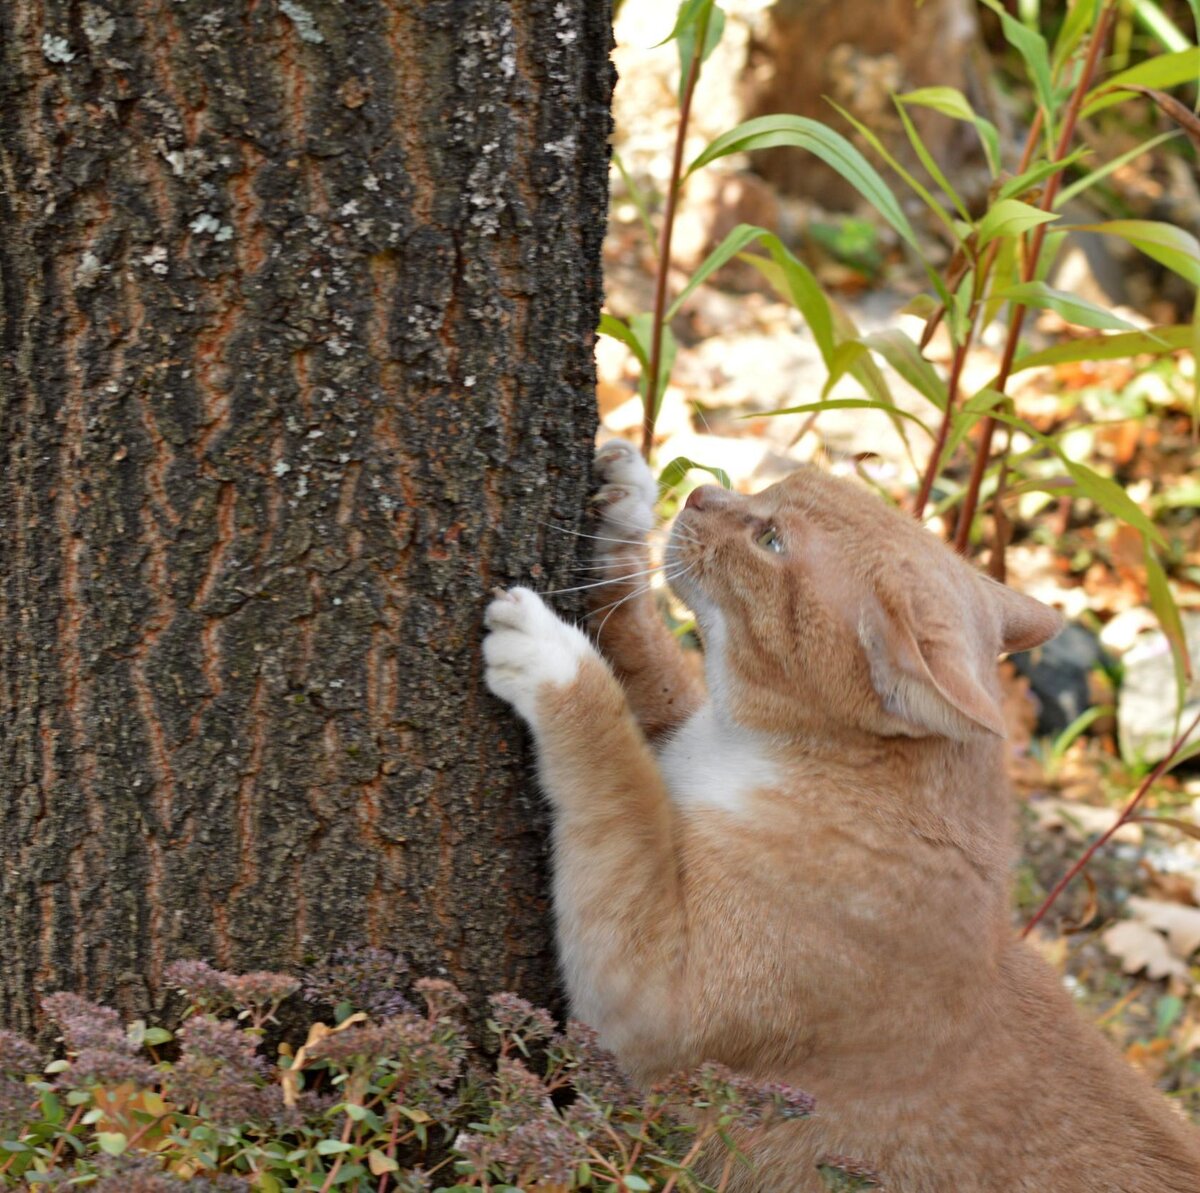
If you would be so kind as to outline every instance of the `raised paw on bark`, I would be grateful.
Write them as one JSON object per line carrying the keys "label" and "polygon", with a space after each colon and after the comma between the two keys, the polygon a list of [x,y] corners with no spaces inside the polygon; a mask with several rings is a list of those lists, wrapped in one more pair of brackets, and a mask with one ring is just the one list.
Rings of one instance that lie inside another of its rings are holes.
{"label": "raised paw on bark", "polygon": [[507,591],[499,590],[485,612],[486,635],[483,645],[486,684],[493,693],[513,706],[528,723],[535,724],[539,691],[546,685],[557,687],[573,682],[583,659],[596,653],[587,637],[578,629],[559,618],[536,593],[522,586]]}
{"label": "raised paw on bark", "polygon": [[641,540],[656,524],[654,508],[658,493],[657,482],[648,466],[634,447],[626,441],[618,439],[609,442],[596,455],[594,464],[595,472],[604,483],[593,499],[601,515],[601,533],[614,539]]}

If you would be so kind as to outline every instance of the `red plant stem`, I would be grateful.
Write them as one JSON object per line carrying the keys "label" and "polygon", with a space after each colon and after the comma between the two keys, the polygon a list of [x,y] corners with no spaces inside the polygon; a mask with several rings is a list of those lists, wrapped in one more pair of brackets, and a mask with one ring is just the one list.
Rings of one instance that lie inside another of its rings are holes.
{"label": "red plant stem", "polygon": [[658,400],[658,379],[661,362],[671,244],[687,129],[693,96],[699,76],[711,10],[711,5],[706,8],[697,28],[694,49],[684,86],[670,178],[666,194],[656,276],[649,370],[644,406],[641,451],[647,461],[651,455]]}
{"label": "red plant stem", "polygon": [[[325,1181],[322,1185],[319,1193],[327,1193],[332,1187],[344,1160],[345,1152],[340,1152]],[[347,1115],[340,1138],[341,1143],[348,1143],[353,1125],[351,1118]]]}
{"label": "red plant stem", "polygon": [[952,419],[952,413],[959,386],[960,378],[972,337],[975,322],[972,317],[962,341],[955,349],[948,380],[946,404],[936,440],[913,508],[913,514],[918,520],[922,518],[936,477]]}
{"label": "red plant stem", "polygon": [[[919,520],[922,516],[939,469],[941,455],[948,433],[958,393],[959,380],[971,339],[974,334],[980,304],[998,252],[999,240],[990,244],[978,270],[968,326],[963,344],[956,348],[947,389],[947,402],[934,450],[929,460],[914,510],[914,516]],[[1018,176],[1028,169],[1041,134],[1044,113],[1039,107],[1032,121],[1017,169]],[[920,352],[925,350],[945,313],[946,307],[941,304],[930,318],[923,332],[919,346]]]}
{"label": "red plant stem", "polygon": [[[1084,99],[1089,89],[1116,14],[1116,0],[1109,0],[1101,14],[1097,29],[1089,46],[1087,58],[1069,102],[1055,151],[1055,161],[1066,157],[1073,139]],[[984,421],[976,455],[956,530],[955,547],[961,554],[966,552],[983,477],[988,465],[996,420],[989,416]],[[1004,354],[994,388],[1003,393],[1010,375],[1026,310],[1023,304],[1015,304],[1012,309]],[[1039,224],[1032,232],[1022,274],[1022,281],[1033,280],[1046,232],[1046,224]],[[1062,180],[1061,167],[1046,180],[1041,206],[1042,211],[1051,212]]]}
{"label": "red plant stem", "polygon": [[1064,889],[1087,864],[1095,853],[1128,821],[1151,787],[1171,766],[1175,757],[1196,728],[1200,725],[1200,712],[1173,743],[1167,755],[1146,777],[1121,812],[1114,824],[1092,843],[1053,888],[1041,905],[1025,926],[1021,934],[1023,940],[1045,915]]}

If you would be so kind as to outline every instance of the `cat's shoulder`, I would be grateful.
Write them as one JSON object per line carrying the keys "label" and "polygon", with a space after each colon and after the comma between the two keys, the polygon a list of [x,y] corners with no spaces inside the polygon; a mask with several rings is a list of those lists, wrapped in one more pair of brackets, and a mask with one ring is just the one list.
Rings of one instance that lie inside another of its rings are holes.
{"label": "cat's shoulder", "polygon": [[784,775],[767,738],[721,716],[711,701],[705,704],[657,747],[659,768],[672,799],[679,808],[694,810],[705,808],[734,813],[748,813],[753,794],[760,789],[779,786]]}

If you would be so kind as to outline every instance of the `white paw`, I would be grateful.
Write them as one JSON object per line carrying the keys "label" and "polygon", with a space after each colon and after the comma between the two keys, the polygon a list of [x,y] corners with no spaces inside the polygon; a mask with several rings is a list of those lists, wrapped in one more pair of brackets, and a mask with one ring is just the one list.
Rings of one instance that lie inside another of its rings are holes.
{"label": "white paw", "polygon": [[614,539],[640,540],[656,526],[654,507],[658,494],[658,485],[650,469],[635,448],[626,441],[618,439],[609,442],[596,455],[594,464],[596,473],[605,482],[593,499],[601,513],[601,534]]}
{"label": "white paw", "polygon": [[536,593],[526,588],[517,587],[498,594],[488,607],[484,618],[488,631],[484,641],[485,681],[492,693],[508,702],[531,725],[535,724],[538,692],[546,685],[563,686],[573,681],[584,658],[595,655],[593,646],[580,630],[559,618]]}

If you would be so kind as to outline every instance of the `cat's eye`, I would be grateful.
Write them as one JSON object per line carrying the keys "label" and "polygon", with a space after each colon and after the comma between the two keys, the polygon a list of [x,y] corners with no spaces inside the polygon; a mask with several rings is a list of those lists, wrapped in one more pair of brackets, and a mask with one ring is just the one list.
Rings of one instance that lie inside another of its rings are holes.
{"label": "cat's eye", "polygon": [[784,549],[782,541],[774,527],[769,527],[755,538],[756,544],[763,549],[775,553],[782,553]]}

